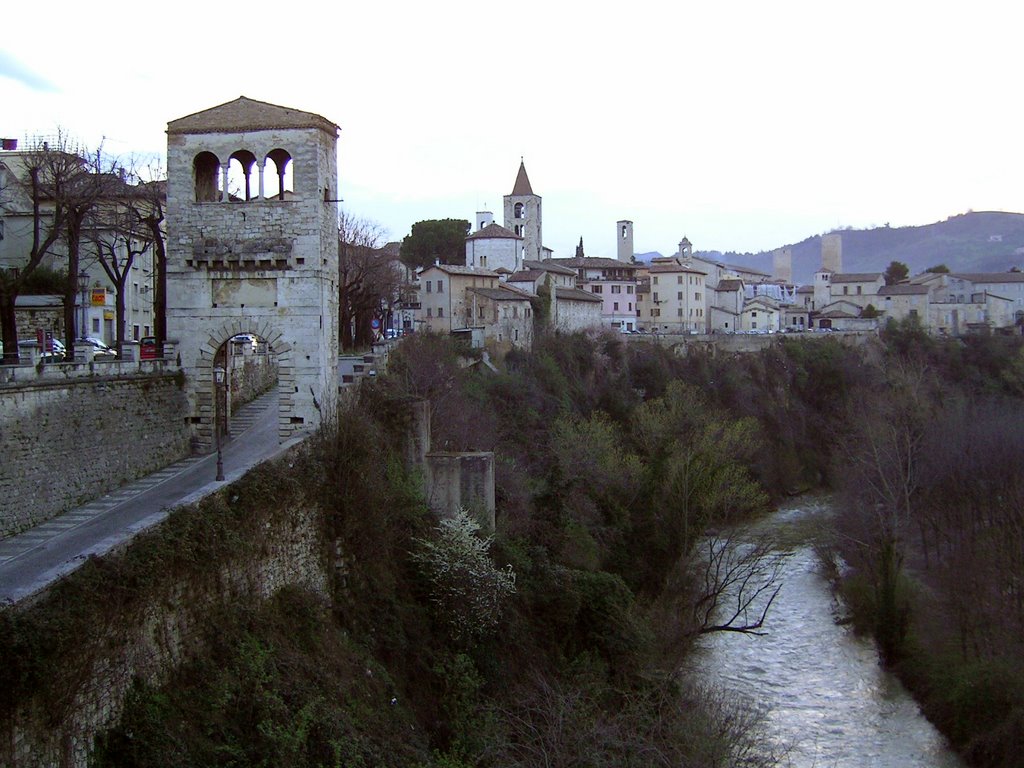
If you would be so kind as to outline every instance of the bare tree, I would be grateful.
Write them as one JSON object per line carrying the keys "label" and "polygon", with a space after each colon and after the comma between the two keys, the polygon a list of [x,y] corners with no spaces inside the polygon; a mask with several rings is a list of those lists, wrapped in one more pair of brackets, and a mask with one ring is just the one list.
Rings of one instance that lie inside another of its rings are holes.
{"label": "bare tree", "polygon": [[716,632],[733,632],[745,634],[761,635],[767,615],[782,587],[781,574],[785,561],[790,557],[790,553],[778,551],[770,541],[762,538],[752,542],[740,541],[730,537],[708,536],[704,542],[697,546],[691,559],[693,575],[697,585],[697,598],[692,606],[693,632],[700,634]]}
{"label": "bare tree", "polygon": [[[55,257],[53,249],[62,238],[75,242],[76,218],[89,185],[90,163],[63,132],[59,132],[54,146],[42,141],[21,156],[23,173],[16,181],[4,209],[11,211],[23,204],[30,212],[30,242],[23,263],[0,268],[0,327],[5,342],[3,364],[19,363],[16,312],[16,300],[32,273],[50,257]],[[69,337],[74,326],[74,304],[77,291],[77,251],[73,265],[68,259],[68,287],[65,292],[65,322]]]}
{"label": "bare tree", "polygon": [[379,225],[343,213],[339,219],[339,285],[340,345],[345,350],[367,345],[373,341],[372,320],[382,320],[387,306],[399,295],[401,280],[390,259],[380,248],[384,235]]}
{"label": "bare tree", "polygon": [[116,342],[119,350],[125,340],[126,322],[126,285],[137,258],[150,249],[153,244],[151,230],[143,219],[144,212],[139,210],[135,189],[121,176],[109,180],[103,200],[94,206],[84,225],[84,232],[98,263],[115,289],[115,326]]}

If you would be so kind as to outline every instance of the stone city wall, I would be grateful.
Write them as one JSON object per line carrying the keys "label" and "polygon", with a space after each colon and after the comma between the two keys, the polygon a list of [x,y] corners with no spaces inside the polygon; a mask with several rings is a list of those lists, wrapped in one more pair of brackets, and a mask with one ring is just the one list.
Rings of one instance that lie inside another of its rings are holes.
{"label": "stone city wall", "polygon": [[180,375],[163,372],[60,379],[41,377],[0,385],[0,441],[3,447],[3,460],[0,464],[0,539],[50,519],[75,506],[87,502],[123,484],[176,461],[189,454],[190,434],[186,418],[186,402]]}
{"label": "stone city wall", "polygon": [[[141,602],[125,601],[112,611],[105,636],[85,638],[77,652],[82,658],[68,660],[58,703],[42,692],[18,702],[13,713],[0,723],[0,764],[12,768],[87,767],[96,735],[116,724],[122,713],[126,696],[135,678],[157,686],[181,663],[197,650],[210,617],[226,607],[268,598],[285,586],[297,586],[327,597],[330,577],[320,513],[307,507],[298,507],[265,523],[265,542],[242,560],[225,561],[212,573],[202,576],[186,572],[170,574]],[[150,533],[160,537],[165,523]]]}

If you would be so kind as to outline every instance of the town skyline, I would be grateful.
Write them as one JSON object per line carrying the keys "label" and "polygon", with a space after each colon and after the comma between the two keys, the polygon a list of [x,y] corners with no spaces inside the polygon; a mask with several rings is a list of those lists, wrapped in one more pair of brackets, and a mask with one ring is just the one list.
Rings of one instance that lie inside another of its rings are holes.
{"label": "town skyline", "polygon": [[[698,250],[754,252],[780,247],[841,227],[926,225],[971,210],[1024,211],[1024,157],[1012,152],[1022,109],[1012,98],[1015,68],[1013,36],[1024,10],[984,1],[965,14],[936,6],[926,15],[869,1],[852,14],[793,0],[768,9],[751,4],[734,9],[664,9],[641,1],[626,12],[591,10],[584,16],[530,2],[517,4],[514,16],[479,17],[478,8],[462,1],[410,8],[346,8],[342,15],[299,0],[281,34],[264,35],[260,22],[190,1],[158,21],[108,2],[87,34],[78,25],[50,25],[44,54],[35,35],[10,36],[0,57],[5,96],[0,135],[21,140],[61,128],[92,148],[101,143],[109,155],[165,155],[167,122],[241,96],[318,113],[340,125],[339,164],[345,211],[380,224],[390,240],[401,240],[416,220],[451,217],[472,220],[476,210],[500,211],[522,157],[545,207],[545,245],[568,257],[582,236],[588,255],[612,256],[615,221],[634,221],[637,252],[671,253],[684,234]],[[20,5],[6,14],[11,28],[38,29],[33,9]],[[168,56],[169,42],[194,40],[187,56]]]}

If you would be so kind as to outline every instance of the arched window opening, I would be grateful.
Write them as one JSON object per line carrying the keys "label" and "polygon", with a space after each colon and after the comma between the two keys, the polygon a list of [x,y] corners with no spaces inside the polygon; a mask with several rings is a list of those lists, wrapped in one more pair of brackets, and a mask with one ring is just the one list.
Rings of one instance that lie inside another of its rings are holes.
{"label": "arched window opening", "polygon": [[516,225],[515,228],[515,233],[516,235],[521,237],[523,234],[523,227],[520,225]]}
{"label": "arched window opening", "polygon": [[268,155],[264,173],[265,177],[265,198],[270,199],[276,198],[280,200],[286,200],[286,194],[293,194],[293,167],[291,155],[285,150],[279,148],[271,151]]}
{"label": "arched window opening", "polygon": [[514,207],[514,218],[520,219],[524,218],[524,203],[516,203]]}
{"label": "arched window opening", "polygon": [[193,163],[193,172],[195,188],[195,202],[214,202],[221,199],[221,179],[219,159],[212,153],[204,151],[196,156]]}
{"label": "arched window opening", "polygon": [[228,199],[234,201],[248,201],[258,196],[258,177],[254,179],[252,173],[257,161],[255,155],[247,150],[239,150],[232,154],[229,160],[228,179]]}

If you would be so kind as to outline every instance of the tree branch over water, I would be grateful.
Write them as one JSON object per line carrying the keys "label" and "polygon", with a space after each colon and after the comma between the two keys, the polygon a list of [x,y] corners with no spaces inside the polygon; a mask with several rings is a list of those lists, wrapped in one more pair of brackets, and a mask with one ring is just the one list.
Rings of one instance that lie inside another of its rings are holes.
{"label": "tree branch over water", "polygon": [[783,565],[790,553],[776,551],[768,539],[760,539],[753,542],[739,541],[731,537],[710,536],[695,554],[694,571],[697,580],[703,584],[700,596],[693,606],[694,633],[731,632],[754,635],[766,635],[762,630],[770,608],[782,587],[780,577]]}

